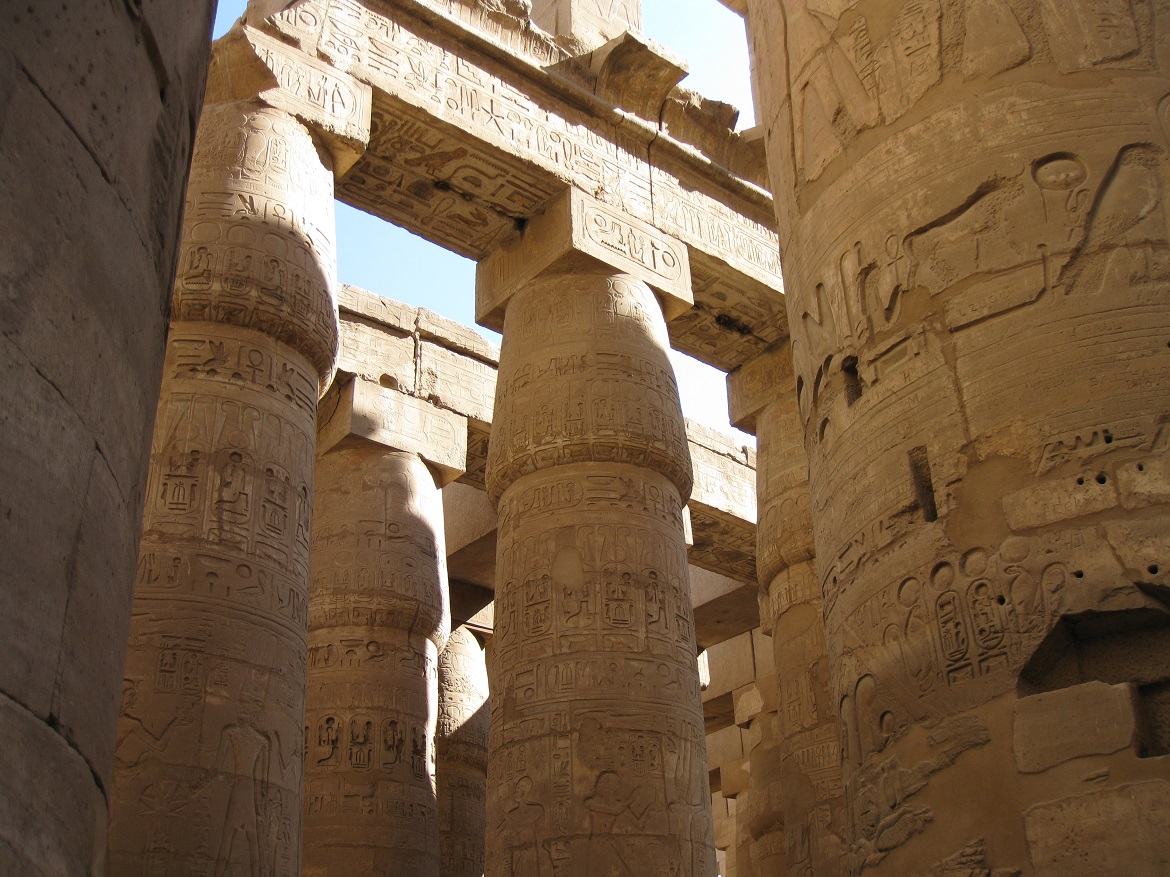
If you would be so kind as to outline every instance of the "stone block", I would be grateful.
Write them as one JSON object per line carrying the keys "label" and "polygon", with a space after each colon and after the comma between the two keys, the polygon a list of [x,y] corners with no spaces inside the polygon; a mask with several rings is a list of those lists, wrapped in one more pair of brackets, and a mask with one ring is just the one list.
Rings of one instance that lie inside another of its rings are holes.
{"label": "stone block", "polygon": [[1013,737],[1016,764],[1023,773],[1037,773],[1075,758],[1109,755],[1138,745],[1137,710],[1134,685],[1110,685],[1100,682],[1088,683],[1022,698],[1014,704]]}
{"label": "stone block", "polygon": [[621,0],[617,2],[600,4],[592,0],[535,0],[532,4],[531,19],[538,27],[554,35],[571,37],[581,45],[591,47],[599,45],[628,31],[640,32],[642,28],[642,10],[640,0]]}
{"label": "stone block", "polygon": [[689,502],[693,505],[700,505],[752,524],[756,523],[756,470],[747,465],[744,449],[735,447],[729,439],[688,420],[687,431],[694,474],[694,484]]}
{"label": "stone block", "polygon": [[643,118],[658,123],[668,97],[687,74],[687,63],[661,46],[630,33],[624,33],[613,38],[590,54],[590,67],[596,74],[596,95]]}
{"label": "stone block", "polygon": [[695,616],[696,641],[705,648],[751,630],[759,625],[760,621],[756,586],[692,564],[689,569],[692,599]]}
{"label": "stone block", "polygon": [[449,574],[452,579],[490,589],[495,587],[496,540],[497,514],[483,490],[455,481],[444,488],[443,499]]}
{"label": "stone block", "polygon": [[417,330],[421,337],[434,341],[445,348],[465,354],[493,365],[497,364],[499,359],[499,347],[485,338],[477,331],[433,312],[425,308],[419,308],[417,312]]}
{"label": "stone block", "polygon": [[720,790],[724,797],[733,798],[750,788],[751,780],[749,759],[747,757],[724,763],[719,766],[720,780]]}
{"label": "stone block", "polygon": [[246,24],[239,23],[219,41],[212,61],[205,101],[219,103],[256,97],[273,107],[285,111],[313,129],[328,147],[333,159],[334,170],[340,175],[349,170],[362,154],[370,136],[372,93],[370,86],[350,76],[342,70]]}
{"label": "stone block", "polygon": [[416,342],[413,336],[344,311],[340,321],[340,354],[338,366],[340,371],[355,375],[388,388],[410,393],[415,392],[416,378]]}
{"label": "stone block", "polygon": [[1106,875],[1137,875],[1144,877],[1168,877],[1170,873],[1170,845],[1167,841],[1165,815],[1170,809],[1170,782],[1150,781],[1094,791],[1037,804],[1024,812],[1027,839],[1035,874],[1039,877],[1102,877]]}
{"label": "stone block", "polygon": [[755,435],[756,429],[756,416],[767,405],[786,392],[795,392],[795,380],[791,344],[784,342],[775,345],[744,363],[727,376],[729,420],[732,426]]}
{"label": "stone block", "polygon": [[481,325],[498,330],[502,329],[504,309],[509,298],[537,277],[548,272],[561,272],[609,270],[615,273],[627,273],[650,286],[657,293],[668,321],[694,306],[687,248],[648,223],[572,188],[555,198],[543,213],[529,220],[522,232],[508,239],[476,265],[476,319]]}
{"label": "stone block", "polygon": [[416,453],[438,473],[441,486],[449,483],[461,475],[465,464],[467,432],[466,419],[422,400],[355,378],[335,387],[322,402],[322,412],[318,432],[318,454],[323,454],[345,442],[356,440],[372,441],[393,449]]}
{"label": "stone block", "polygon": [[436,405],[453,411],[484,424],[491,423],[496,386],[496,367],[479,359],[426,340],[419,341],[418,385],[416,393]]}
{"label": "stone block", "polygon": [[418,320],[419,311],[403,303],[376,294],[352,285],[344,284],[338,287],[338,305],[341,313],[351,313],[398,331],[403,334],[410,334],[415,331]]}
{"label": "stone block", "polygon": [[736,689],[753,681],[755,677],[755,664],[753,652],[751,632],[746,632],[736,637],[711,646],[708,650],[712,681],[710,686],[703,694],[703,701],[706,702],[722,695],[732,692]]}
{"label": "stone block", "polygon": [[725,763],[730,763],[743,758],[747,753],[743,750],[742,735],[739,728],[733,725],[706,735],[709,766],[714,769]]}
{"label": "stone block", "polygon": [[774,677],[776,672],[774,662],[774,644],[771,638],[758,628],[752,631],[753,650],[755,659],[757,677]]}
{"label": "stone block", "polygon": [[759,716],[777,710],[776,681],[774,677],[761,677],[746,685],[736,689],[733,693],[734,718],[737,727],[747,729]]}

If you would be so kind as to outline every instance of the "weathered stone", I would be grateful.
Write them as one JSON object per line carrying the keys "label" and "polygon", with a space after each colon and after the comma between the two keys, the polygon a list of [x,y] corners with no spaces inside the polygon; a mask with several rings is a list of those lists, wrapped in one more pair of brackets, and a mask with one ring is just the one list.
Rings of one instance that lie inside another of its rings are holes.
{"label": "weathered stone", "polygon": [[1158,780],[1095,790],[1033,806],[1024,815],[1031,860],[1037,877],[1093,877],[1097,875],[1127,873],[1165,877],[1170,874],[1170,851],[1166,844],[1164,815],[1170,807],[1170,783]]}
{"label": "weathered stone", "polygon": [[628,31],[639,33],[642,27],[642,15],[641,0],[613,0],[613,2],[599,3],[594,0],[533,0],[531,15],[534,22],[549,33],[560,36],[570,36],[581,46],[592,47],[604,43]]}
{"label": "weathered stone", "polygon": [[488,806],[487,874],[587,873],[710,874],[714,866],[710,804],[682,515],[691,484],[689,459],[660,309],[648,286],[627,275],[545,274],[511,296],[507,304],[487,485],[500,510],[496,629],[488,664],[493,688],[491,772]]}
{"label": "weathered stone", "polygon": [[[1170,140],[1167,64],[1154,48],[1170,17],[1166,6],[1067,2],[953,4],[927,0],[863,0],[857,3],[747,0],[747,22],[782,245],[795,380],[794,429],[807,451],[817,574],[806,591],[823,594],[824,656],[841,723],[845,813],[841,835],[850,871],[874,876],[944,873],[957,861],[979,874],[1159,873],[1164,861],[1144,826],[1170,821],[1160,782],[1126,787],[1127,778],[1166,779],[1170,766],[1139,753],[1092,729],[1100,701],[1079,684],[1102,678],[1095,662],[1051,658],[1092,641],[1096,655],[1130,654],[1129,635],[1167,622],[1164,493],[1132,487],[1134,475],[1158,472],[1167,452],[1160,419],[1169,386],[1170,250],[1162,166]],[[1058,702],[1068,728],[1041,740],[1011,724]],[[761,537],[788,554],[761,510]],[[1123,816],[1140,787],[1147,816]],[[1138,665],[1106,679],[1112,686],[1132,682]],[[1080,748],[1093,759],[1063,761]],[[1045,771],[1032,783],[1018,769]],[[1085,796],[1088,772],[1099,788]]]}
{"label": "weathered stone", "polygon": [[[289,115],[253,100],[205,106],[196,141],[160,403],[152,450],[110,809],[109,860],[115,873],[172,867],[221,873],[229,867],[299,872],[305,645],[317,393],[331,378],[337,355],[332,170],[308,131]],[[213,82],[231,76],[231,66],[222,56],[213,67]]]}
{"label": "weathered stone", "polygon": [[1090,682],[1021,699],[1015,703],[1013,718],[1013,745],[1017,766],[1022,773],[1037,773],[1072,759],[1100,755],[1110,755],[1128,748],[1136,749],[1138,744],[1137,705],[1133,685],[1110,686],[1099,682]]}
{"label": "weathered stone", "polygon": [[340,384],[336,384],[322,403],[322,417],[319,432],[320,452],[368,441],[418,454],[439,473],[442,485],[448,483],[462,474],[465,458],[466,426],[465,419],[417,398],[361,379],[352,379]]}
{"label": "weathered stone", "polygon": [[439,659],[439,716],[436,734],[436,764],[438,812],[442,874],[447,877],[482,877],[484,871],[489,717],[487,672],[484,651],[476,637],[466,627],[455,628]]}
{"label": "weathered stone", "polygon": [[417,455],[368,441],[332,450],[319,458],[315,501],[313,583],[309,599],[304,822],[306,876],[393,872],[407,877],[437,877],[441,874],[434,747],[439,702],[438,657],[451,633],[441,496],[434,475]]}
{"label": "weathered stone", "polygon": [[[697,308],[670,314],[670,333],[676,347],[728,369],[785,335],[784,315],[774,292],[781,285],[771,200],[762,186],[734,173],[661,129],[657,111],[646,120],[610,101],[624,90],[609,84],[606,98],[585,89],[574,76],[548,69],[566,56],[550,47],[527,22],[479,3],[443,2],[444,16],[423,0],[402,0],[389,10],[315,0],[269,18],[267,26],[373,88],[372,133],[368,151],[338,183],[339,198],[471,258],[482,259],[513,233],[518,220],[531,221],[569,188],[592,195],[625,223],[650,222],[657,233],[681,241],[688,251]],[[479,19],[482,29],[464,22]]]}
{"label": "weathered stone", "polygon": [[735,693],[735,721],[758,732],[757,748],[752,748],[753,782],[746,800],[750,801],[749,833],[755,862],[761,875],[791,873],[842,874],[842,846],[840,834],[844,810],[840,775],[841,749],[829,664],[826,657],[823,612],[814,559],[806,458],[792,372],[791,344],[776,345],[728,376],[730,417],[757,432],[757,487],[760,512],[755,557],[760,578],[762,626],[772,638],[772,650],[756,648],[757,656],[768,651],[775,664],[757,669],[757,680]]}
{"label": "weathered stone", "polygon": [[176,15],[154,4],[24,4],[4,9],[0,49],[0,320],[0,540],[6,559],[0,582],[0,734],[7,741],[0,759],[0,870],[4,874],[85,874],[102,872],[115,733],[153,415],[164,354],[165,325],[185,186],[209,53],[207,37],[215,3],[196,0]]}
{"label": "weathered stone", "polygon": [[482,325],[497,329],[502,328],[504,311],[510,297],[546,271],[566,274],[576,270],[587,272],[604,268],[629,275],[653,287],[668,317],[683,313],[693,305],[687,250],[677,241],[657,230],[653,225],[614,208],[573,188],[555,199],[544,212],[527,223],[522,233],[507,239],[476,267],[476,318]]}

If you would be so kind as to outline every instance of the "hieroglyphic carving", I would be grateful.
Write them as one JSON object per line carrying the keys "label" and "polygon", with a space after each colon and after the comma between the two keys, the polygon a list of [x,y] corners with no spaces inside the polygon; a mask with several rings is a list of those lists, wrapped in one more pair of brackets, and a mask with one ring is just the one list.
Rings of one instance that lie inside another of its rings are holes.
{"label": "hieroglyphic carving", "polygon": [[[111,867],[129,872],[136,862],[158,867],[199,865],[211,872],[234,864],[243,874],[299,874],[300,716],[303,706],[314,418],[317,375],[303,355],[244,328],[176,325],[167,349],[166,385],[155,433],[116,759],[110,846]],[[285,376],[282,383],[272,383],[263,368]]]}
{"label": "hieroglyphic carving", "polygon": [[775,308],[768,291],[780,288],[777,240],[770,226],[765,192],[715,189],[708,175],[685,169],[686,154],[657,135],[655,171],[646,160],[646,144],[656,136],[625,119],[620,122],[598,106],[582,111],[574,95],[560,94],[557,80],[535,81],[518,60],[512,77],[455,49],[462,28],[451,22],[438,27],[398,14],[394,19],[351,0],[331,0],[299,12],[287,11],[273,20],[276,28],[375,89],[370,146],[357,165],[338,182],[341,197],[467,256],[481,259],[514,227],[514,220],[533,218],[568,182],[627,217],[649,221],[688,244],[694,260],[705,259],[706,274],[721,276],[702,303],[709,318],[674,334],[687,351],[721,366],[741,361],[748,354],[721,350],[720,338],[737,347],[745,343],[742,327],[768,341],[777,322],[760,318]]}
{"label": "hieroglyphic carving", "polygon": [[551,34],[571,36],[583,46],[591,48],[602,44],[628,31],[640,32],[642,28],[642,10],[640,0],[537,0],[532,5],[532,18],[535,23]]}
{"label": "hieroglyphic carving", "polygon": [[418,454],[438,470],[444,483],[461,475],[466,455],[466,419],[416,397],[392,390],[359,378],[334,385],[322,407],[323,415],[318,437],[322,451],[356,439],[372,441]]}
{"label": "hieroglyphic carving", "polygon": [[[655,867],[658,873],[702,873],[703,820],[708,818],[701,767],[703,737],[684,549],[676,533],[681,506],[675,489],[661,477],[624,465],[583,463],[562,474],[559,467],[520,480],[501,500],[500,560],[493,662],[499,692],[492,707],[504,746],[492,750],[493,763],[502,773],[501,798],[491,806],[504,825],[489,824],[489,839],[510,827],[514,814],[503,807],[514,786],[525,779],[544,812],[533,827],[543,843],[526,851],[522,835],[510,851],[504,835],[488,852],[518,862],[531,857],[532,872],[561,868],[584,875],[582,856],[595,853],[630,868]],[[637,835],[613,834],[618,816],[626,826],[641,826]]]}
{"label": "hieroglyphic carving", "polygon": [[325,168],[309,133],[282,112],[247,104],[208,106],[198,130],[173,302],[174,320],[216,322],[250,327],[304,351],[324,380],[329,376],[337,355],[336,307],[331,293],[335,278],[332,174]]}
{"label": "hieroglyphic carving", "polygon": [[[659,352],[666,346],[665,331],[655,300],[642,284],[622,274],[610,279],[600,274],[569,282],[564,276],[537,280],[520,295],[527,296],[531,319],[514,327],[516,346],[503,350],[495,404],[495,423],[506,425],[489,447],[488,491],[498,498],[503,486],[522,473],[552,465],[593,460],[633,463],[655,467],[689,495],[692,480],[684,427],[675,414],[679,409],[677,384],[668,361]],[[647,349],[646,339],[651,337],[659,347]],[[593,342],[594,337],[605,338],[604,347]]]}
{"label": "hieroglyphic carving", "polygon": [[614,273],[625,272],[652,286],[659,294],[668,317],[686,312],[693,303],[687,250],[682,243],[658,231],[650,224],[625,215],[602,202],[574,189],[569,189],[553,201],[538,219],[528,224],[521,234],[513,235],[481,262],[477,269],[476,296],[477,318],[486,325],[499,328],[508,297],[541,273],[564,270],[570,262],[577,268],[589,260],[605,265]]}
{"label": "hieroglyphic carving", "polygon": [[760,850],[783,862],[788,873],[832,875],[845,874],[846,835],[843,824],[845,809],[837,703],[832,694],[823,611],[815,559],[804,437],[793,375],[792,344],[778,344],[728,377],[731,414],[738,422],[754,426],[757,436],[757,486],[760,511],[756,552],[763,615],[769,618],[776,678],[778,715],[757,719],[769,731],[752,751],[751,828]]}
{"label": "hieroglyphic carving", "polygon": [[[683,499],[692,484],[685,435],[665,346],[665,326],[649,288],[630,277],[580,274],[541,277],[509,299],[487,481],[498,497],[496,630],[489,662],[493,690],[487,862],[490,875],[624,873],[699,876],[712,870],[711,821],[694,631],[683,538]],[[582,399],[580,413],[560,417],[549,402]]]}
{"label": "hieroglyphic carving", "polygon": [[346,142],[354,150],[359,153],[369,139],[371,92],[368,86],[357,82],[329,65],[298,51],[258,30],[245,25],[242,32],[258,57],[276,78],[277,86],[260,92],[261,99]]}
{"label": "hieroglyphic carving", "polygon": [[433,476],[417,456],[372,444],[325,453],[319,460],[312,587],[309,606],[309,679],[305,710],[305,872],[323,875],[359,871],[372,873],[391,869],[411,877],[436,877],[440,873],[433,748],[438,706],[438,653],[445,645],[450,628],[441,499]]}
{"label": "hieroglyphic carving", "polygon": [[[118,873],[195,868],[211,874],[295,875],[300,872],[299,800],[315,422],[318,391],[330,379],[337,355],[332,171],[308,132],[283,111],[248,101],[206,105],[199,127],[174,294],[171,330],[153,446],[116,758],[118,768],[110,798],[109,861]],[[208,92],[222,94],[228,65],[222,50]]]}
{"label": "hieroglyphic carving", "polygon": [[435,404],[452,410],[485,424],[491,422],[496,380],[496,366],[437,344],[424,341],[419,344],[419,394]]}
{"label": "hieroglyphic carving", "polygon": [[452,877],[482,877],[484,866],[484,846],[486,831],[487,770],[489,725],[487,672],[484,652],[476,637],[464,626],[455,629],[439,658],[439,712],[436,736],[436,765],[442,874]]}

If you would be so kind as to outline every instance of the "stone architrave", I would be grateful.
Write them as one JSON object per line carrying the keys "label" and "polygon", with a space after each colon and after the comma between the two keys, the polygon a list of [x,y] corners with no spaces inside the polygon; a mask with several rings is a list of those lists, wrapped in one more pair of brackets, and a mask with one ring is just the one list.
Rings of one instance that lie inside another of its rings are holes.
{"label": "stone architrave", "polygon": [[450,609],[441,487],[459,476],[465,455],[466,419],[414,397],[354,376],[336,384],[323,401],[319,428],[312,575],[308,614],[304,831],[305,877],[390,872],[407,877],[440,877],[436,801],[434,740],[438,710],[438,658],[450,633]]}
{"label": "stone architrave", "polygon": [[826,650],[822,604],[817,577],[805,452],[793,376],[791,343],[782,343],[749,362],[728,377],[730,414],[735,425],[757,435],[757,485],[759,509],[756,559],[759,576],[762,625],[772,636],[778,711],[774,718],[761,717],[760,744],[751,750],[751,789],[739,809],[756,843],[760,877],[810,873],[822,877],[845,875],[841,827],[844,812],[838,718]]}
{"label": "stone architrave", "polygon": [[[1166,726],[1164,699],[1170,643],[1170,490],[1166,401],[1170,391],[1170,175],[1170,73],[1158,39],[1170,26],[1170,5],[1083,0],[952,4],[929,0],[862,0],[856,3],[748,0],[748,23],[780,230],[801,434],[807,451],[819,580],[809,590],[823,592],[826,648],[843,733],[844,835],[850,873],[872,876],[941,873],[1022,874],[1167,873],[1165,831],[1147,832],[1147,820],[1170,825],[1170,759],[1156,735],[1116,749],[1101,742]],[[1129,717],[1097,712],[1094,699],[1063,691],[1091,682],[1135,686]],[[1049,750],[1013,729],[1025,718],[1031,728],[1061,727]],[[1142,820],[1132,819],[1134,778],[1144,779]]]}
{"label": "stone architrave", "polygon": [[332,378],[338,343],[334,244],[333,169],[328,146],[286,111],[247,97],[275,81],[240,34],[217,43],[195,147],[150,468],[111,799],[110,872],[299,875],[307,605],[316,411],[318,392]]}
{"label": "stone architrave", "polygon": [[[487,489],[499,511],[495,629],[489,662],[492,696],[486,863],[488,875],[639,874],[654,877],[710,875],[714,868],[710,797],[682,514],[693,478],[662,312],[651,285],[675,307],[677,280],[687,263],[681,244],[574,191],[528,225],[524,237],[478,266],[477,310],[505,309],[503,340],[487,473]],[[607,261],[602,248],[579,250],[565,244],[589,231],[575,226],[575,216],[601,214],[594,231],[620,222],[624,255]],[[528,263],[545,266],[537,277],[524,268]]]}
{"label": "stone architrave", "polygon": [[207,39],[216,3],[193,0],[178,9],[167,3],[22,4],[5,6],[0,34],[0,407],[0,630],[0,875],[103,874],[115,734],[153,421],[164,357],[166,322],[188,171],[210,51]]}
{"label": "stone architrave", "polygon": [[438,793],[438,819],[442,874],[446,877],[482,877],[484,870],[489,720],[488,681],[484,649],[474,633],[464,625],[454,629],[445,649],[439,654],[439,713],[436,734],[436,773]]}

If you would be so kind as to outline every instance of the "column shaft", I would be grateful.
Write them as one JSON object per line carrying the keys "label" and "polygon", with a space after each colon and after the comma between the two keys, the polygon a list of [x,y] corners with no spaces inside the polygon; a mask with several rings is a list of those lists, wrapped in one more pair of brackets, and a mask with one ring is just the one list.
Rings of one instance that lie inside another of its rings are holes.
{"label": "column shaft", "polygon": [[981,874],[1165,873],[1165,826],[1170,818],[1170,763],[1165,738],[1142,729],[1166,726],[1170,536],[1164,407],[1170,384],[1169,76],[1159,37],[1170,25],[1170,7],[1160,3],[1036,2],[943,3],[860,0],[838,17],[808,0],[748,1],[780,231],[803,439],[807,450],[828,660],[842,725],[847,849],[851,874],[905,875],[962,867]]}
{"label": "column shaft", "polygon": [[665,324],[650,288],[629,276],[582,273],[543,276],[515,294],[507,306],[487,481],[500,513],[497,565],[496,630],[488,666],[492,685],[487,874],[531,877],[625,875],[706,877],[714,867],[709,791],[682,518],[683,503],[691,488],[690,464],[674,378],[666,354]]}
{"label": "column shaft", "polygon": [[334,286],[332,172],[308,132],[289,115],[254,102],[207,106],[197,135],[164,377],[152,452],[112,795],[110,865],[112,873],[180,872],[291,876],[299,873],[302,728],[316,398],[336,356],[337,334]]}
{"label": "column shaft", "polygon": [[439,659],[439,717],[436,735],[436,769],[442,873],[445,877],[482,877],[484,870],[489,719],[487,667],[484,650],[474,634],[465,627],[455,628]]}
{"label": "column shaft", "polygon": [[358,873],[432,877],[440,875],[433,744],[438,704],[437,658],[450,630],[441,496],[432,474],[418,456],[368,444],[329,451],[319,459],[314,528],[313,583],[309,607],[309,679],[306,708],[308,743],[305,760],[305,874],[314,877]]}
{"label": "column shaft", "polygon": [[167,306],[172,288],[184,192],[209,55],[213,0],[192,0],[176,15],[164,4],[7,5],[0,40],[0,229],[0,512],[0,739],[0,875],[103,873],[114,744],[152,427],[163,364]]}

